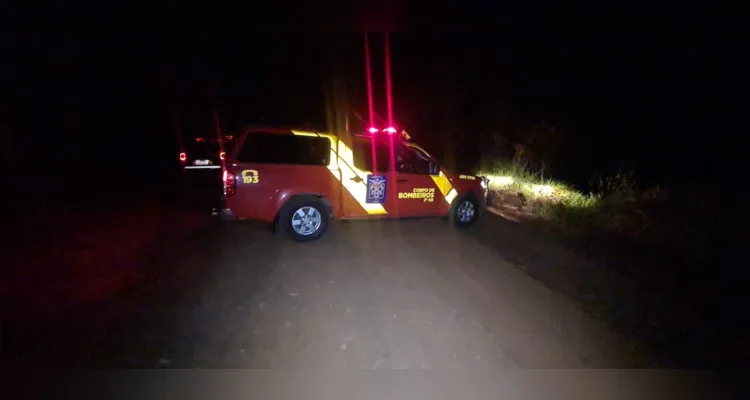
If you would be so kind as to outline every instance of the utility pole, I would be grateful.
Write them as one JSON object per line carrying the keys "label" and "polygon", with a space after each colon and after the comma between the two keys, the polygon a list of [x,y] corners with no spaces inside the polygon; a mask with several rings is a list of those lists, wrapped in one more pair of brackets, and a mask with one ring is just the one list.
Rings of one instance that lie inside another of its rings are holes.
{"label": "utility pole", "polygon": [[[374,105],[372,85],[371,60],[370,55],[370,50],[368,34],[369,33],[365,32],[365,51],[366,73],[368,101],[369,125],[367,129],[374,127]],[[374,136],[371,141],[372,163],[372,173],[376,175],[378,170],[377,166],[376,147]]]}
{"label": "utility pole", "polygon": [[392,102],[391,79],[391,72],[390,51],[390,47],[389,32],[385,31],[385,63],[386,85],[387,112],[388,122],[388,126],[391,127],[393,126],[393,107]]}
{"label": "utility pole", "polygon": [[[211,100],[212,113],[214,121],[217,138],[219,144],[220,154],[225,154],[224,151],[223,135],[222,133],[220,121],[216,105],[215,97],[213,88],[209,88],[210,102]],[[220,160],[222,167],[222,172],[225,166],[225,161],[223,155]]]}
{"label": "utility pole", "polygon": [[[386,90],[387,107],[388,129],[393,127],[392,93],[391,90],[391,76],[389,32],[385,31],[385,42],[384,46],[385,56]],[[391,182],[396,182],[395,168],[396,170],[394,139],[392,135],[389,135],[389,148],[390,178]],[[397,195],[396,190],[391,190],[390,193],[393,203],[398,207]]]}
{"label": "utility pole", "polygon": [[[213,87],[209,87],[209,92],[216,133],[219,146],[221,170],[222,176],[226,169],[226,155],[224,147],[224,138],[221,127],[220,120],[217,108],[215,95]],[[221,194],[221,202],[213,203],[223,209],[225,206],[225,202],[223,198],[223,187],[221,191],[217,191],[217,195]],[[214,212],[219,211],[214,208]]]}

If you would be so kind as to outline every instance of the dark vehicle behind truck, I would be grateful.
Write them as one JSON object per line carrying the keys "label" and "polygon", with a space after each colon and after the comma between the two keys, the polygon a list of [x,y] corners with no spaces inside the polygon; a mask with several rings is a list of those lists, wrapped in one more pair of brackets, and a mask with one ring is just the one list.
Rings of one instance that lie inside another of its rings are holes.
{"label": "dark vehicle behind truck", "polygon": [[217,138],[197,138],[182,150],[179,157],[182,168],[183,184],[188,203],[196,210],[208,211],[220,206],[222,191],[222,163],[233,142],[233,136],[225,136],[221,144]]}

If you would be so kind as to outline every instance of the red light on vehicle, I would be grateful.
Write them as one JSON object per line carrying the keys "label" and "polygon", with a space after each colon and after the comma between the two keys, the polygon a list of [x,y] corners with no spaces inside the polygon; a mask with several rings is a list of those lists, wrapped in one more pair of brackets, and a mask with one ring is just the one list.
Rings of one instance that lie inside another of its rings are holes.
{"label": "red light on vehicle", "polygon": [[179,156],[180,161],[186,161],[187,158],[186,153],[182,152],[181,152]]}
{"label": "red light on vehicle", "polygon": [[223,176],[224,195],[228,197],[234,195],[236,192],[236,178],[234,174],[224,169]]}
{"label": "red light on vehicle", "polygon": [[392,127],[389,127],[387,128],[382,131],[387,132],[390,134],[392,134],[396,132],[396,129]]}
{"label": "red light on vehicle", "polygon": [[225,160],[225,156],[226,156],[225,152],[221,151],[219,155],[221,160]]}
{"label": "red light on vehicle", "polygon": [[202,142],[206,139],[200,137],[198,138],[196,138],[196,142]]}
{"label": "red light on vehicle", "polygon": [[368,131],[371,133],[373,133],[373,134],[378,132],[378,129],[374,127],[370,127]]}

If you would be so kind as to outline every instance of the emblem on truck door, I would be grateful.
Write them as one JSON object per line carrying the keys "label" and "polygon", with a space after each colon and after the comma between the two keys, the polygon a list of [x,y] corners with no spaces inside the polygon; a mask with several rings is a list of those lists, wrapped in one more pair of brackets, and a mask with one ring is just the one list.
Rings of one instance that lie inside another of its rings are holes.
{"label": "emblem on truck door", "polygon": [[259,182],[259,175],[257,170],[243,170],[241,175],[243,183],[248,184],[255,184]]}
{"label": "emblem on truck door", "polygon": [[387,181],[385,176],[375,175],[367,175],[367,194],[366,203],[377,203],[381,204],[385,202],[387,185]]}

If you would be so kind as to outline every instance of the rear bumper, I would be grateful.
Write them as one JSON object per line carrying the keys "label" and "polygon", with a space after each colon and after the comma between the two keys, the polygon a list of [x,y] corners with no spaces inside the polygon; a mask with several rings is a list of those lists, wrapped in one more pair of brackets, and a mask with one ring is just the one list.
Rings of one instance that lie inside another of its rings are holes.
{"label": "rear bumper", "polygon": [[188,165],[183,167],[184,170],[221,170],[221,165],[208,165],[202,166]]}
{"label": "rear bumper", "polygon": [[228,208],[223,208],[225,209],[214,209],[212,213],[213,216],[217,216],[222,220],[235,220],[237,219],[235,215],[232,211],[232,210]]}

